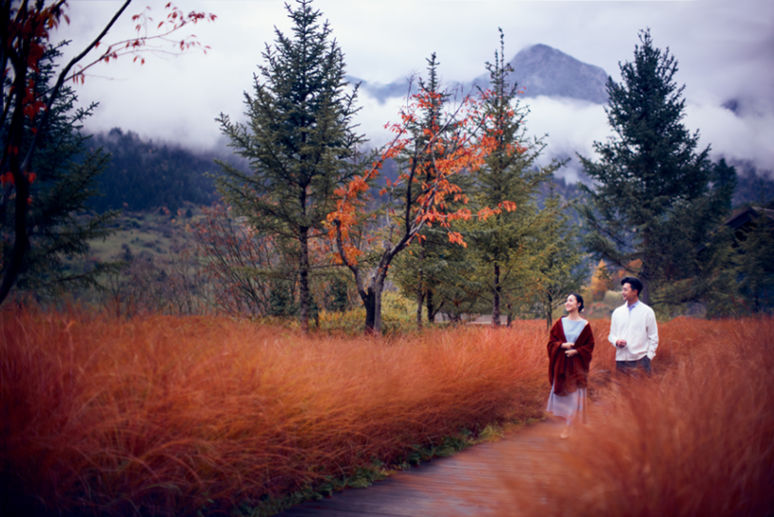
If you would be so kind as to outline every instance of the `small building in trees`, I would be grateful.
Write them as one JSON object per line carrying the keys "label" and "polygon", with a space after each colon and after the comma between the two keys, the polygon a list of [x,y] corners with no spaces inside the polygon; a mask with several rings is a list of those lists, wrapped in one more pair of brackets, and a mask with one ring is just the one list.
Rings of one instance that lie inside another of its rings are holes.
{"label": "small building in trees", "polygon": [[749,232],[757,228],[760,224],[764,224],[772,238],[774,238],[774,209],[757,206],[748,206],[736,210],[724,223],[731,228],[737,241],[744,240]]}

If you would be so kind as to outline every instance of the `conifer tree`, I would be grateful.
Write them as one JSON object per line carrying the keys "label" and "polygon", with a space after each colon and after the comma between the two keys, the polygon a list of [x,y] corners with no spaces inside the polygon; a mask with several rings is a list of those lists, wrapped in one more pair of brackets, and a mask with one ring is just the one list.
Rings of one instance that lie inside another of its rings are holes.
{"label": "conifer tree", "polygon": [[581,157],[583,167],[592,182],[590,187],[584,187],[588,201],[581,209],[590,229],[586,241],[589,249],[612,265],[625,270],[639,263],[633,272],[646,283],[642,298],[647,302],[665,306],[701,300],[708,295],[727,292],[728,286],[717,285],[717,281],[729,277],[715,273],[728,266],[722,258],[726,240],[720,224],[729,211],[736,175],[733,168],[710,162],[708,146],[699,150],[699,134],[689,132],[683,121],[685,113],[684,87],[676,84],[677,62],[667,48],[664,52],[654,46],[649,30],[640,31],[633,61],[620,64],[621,84],[609,79],[607,86],[609,101],[606,111],[609,124],[615,134],[605,141],[593,143],[598,160]]}
{"label": "conifer tree", "polygon": [[352,161],[358,146],[364,139],[354,131],[356,88],[350,89],[346,80],[344,57],[327,22],[321,23],[321,11],[313,9],[310,0],[297,0],[295,6],[285,5],[293,24],[292,35],[288,36],[277,30],[274,46],[267,45],[262,54],[265,63],[259,67],[260,73],[254,77],[254,94],[245,93],[246,123],[235,122],[223,113],[217,119],[232,148],[249,161],[251,170],[246,172],[220,161],[224,173],[219,180],[219,189],[226,201],[260,234],[270,235],[295,248],[299,291],[299,316],[302,328],[307,329],[312,305],[310,290],[310,241],[319,237],[325,216],[335,208],[334,190],[353,175]]}
{"label": "conifer tree", "polygon": [[739,282],[739,291],[746,298],[749,310],[754,313],[769,311],[774,307],[774,260],[774,239],[772,235],[774,228],[772,221],[774,212],[773,208],[751,207],[750,210],[753,216],[749,224],[737,231],[736,239],[738,243],[737,250],[738,271],[741,278]]}
{"label": "conifer tree", "polygon": [[503,296],[518,288],[519,270],[527,268],[534,250],[529,250],[527,244],[535,242],[537,238],[535,220],[538,210],[535,198],[539,185],[548,180],[561,163],[555,160],[543,168],[534,164],[546,146],[542,138],[527,139],[525,121],[529,110],[518,101],[518,85],[508,77],[514,71],[504,59],[504,35],[500,29],[500,46],[493,63],[485,64],[490,76],[490,88],[481,92],[486,117],[484,135],[496,141],[494,149],[487,157],[484,165],[476,174],[476,192],[473,197],[478,207],[494,207],[509,203],[515,205],[513,210],[503,210],[474,225],[470,233],[472,247],[479,258],[478,262],[485,270],[482,275],[490,295],[493,325],[499,325]]}
{"label": "conifer tree", "polygon": [[528,299],[535,312],[546,321],[547,329],[551,327],[554,309],[563,303],[569,293],[578,291],[586,280],[587,270],[584,266],[584,257],[577,233],[570,223],[570,219],[568,215],[569,207],[552,189],[545,203],[545,207],[538,213],[534,225],[536,238],[533,246],[532,265],[529,280],[532,284],[528,291]]}
{"label": "conifer tree", "polygon": [[[71,86],[63,86],[50,108],[46,131],[46,138],[41,140],[31,161],[33,173],[29,186],[29,202],[26,216],[29,247],[24,256],[17,281],[17,288],[40,297],[60,294],[76,286],[95,285],[99,274],[112,266],[103,263],[86,264],[85,256],[89,249],[89,241],[109,234],[108,223],[115,217],[111,211],[94,217],[86,212],[87,201],[98,193],[95,186],[97,176],[102,173],[109,156],[99,150],[86,151],[87,136],[81,133],[83,121],[94,111],[95,103],[84,109],[75,108],[77,98]],[[52,84],[54,73],[54,64],[61,55],[60,47],[48,47],[32,75],[36,94],[42,97]],[[12,208],[11,197],[3,196],[0,204],[3,227],[13,227],[16,213]],[[3,256],[6,260],[13,247],[10,240],[2,239]],[[23,142],[28,142],[32,136],[32,129],[28,126]],[[5,140],[8,128],[3,127],[2,133]]]}

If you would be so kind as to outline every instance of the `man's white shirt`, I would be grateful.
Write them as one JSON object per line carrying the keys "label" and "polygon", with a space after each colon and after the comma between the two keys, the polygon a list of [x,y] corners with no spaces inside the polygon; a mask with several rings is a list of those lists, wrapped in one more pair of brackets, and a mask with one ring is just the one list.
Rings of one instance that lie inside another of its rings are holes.
{"label": "man's white shirt", "polygon": [[655,356],[658,345],[658,330],[654,311],[642,302],[638,301],[629,308],[627,302],[615,309],[612,315],[608,339],[614,347],[617,340],[622,339],[627,342],[627,346],[622,348],[616,347],[616,361],[629,361],[638,360],[647,355],[650,360]]}

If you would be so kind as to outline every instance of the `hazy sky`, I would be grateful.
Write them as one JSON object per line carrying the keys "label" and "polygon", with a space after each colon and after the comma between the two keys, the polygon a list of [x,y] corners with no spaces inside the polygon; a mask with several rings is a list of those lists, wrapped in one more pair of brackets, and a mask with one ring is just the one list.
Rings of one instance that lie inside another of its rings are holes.
{"label": "hazy sky", "polygon": [[[569,0],[316,0],[313,5],[328,19],[345,56],[348,74],[373,82],[388,83],[424,70],[426,57],[437,52],[442,81],[467,81],[485,72],[484,65],[498,47],[498,26],[504,29],[507,59],[529,44],[544,43],[605,70],[618,81],[618,62],[631,60],[639,29],[650,28],[656,47],[669,47],[679,62],[678,81],[686,86],[688,129],[700,131],[703,144],[711,144],[713,152],[753,160],[761,167],[774,168],[774,0],[603,1]],[[204,56],[198,49],[181,56],[151,55],[143,66],[131,63],[131,58],[98,67],[79,89],[81,101],[100,101],[100,108],[87,127],[93,131],[106,130],[116,126],[155,139],[173,141],[196,148],[212,147],[221,137],[214,119],[221,112],[240,119],[243,112],[243,92],[252,90],[253,78],[265,43],[274,41],[274,27],[286,32],[291,27],[281,0],[176,0],[183,11],[202,10],[218,15],[217,21],[190,28],[211,50]],[[590,155],[592,141],[603,139],[609,133],[603,109],[597,105],[543,98],[522,99],[532,109],[526,124],[531,134],[546,135],[551,150]],[[81,48],[101,28],[120,3],[112,0],[69,0],[71,23],[57,36],[73,40],[72,49]],[[385,140],[384,123],[396,119],[398,104],[381,105],[361,94],[361,127],[377,145]],[[136,0],[121,20],[111,40],[131,34],[131,15],[150,5],[152,16],[163,17],[165,0]],[[741,99],[741,112],[736,116],[721,105],[731,98]]]}

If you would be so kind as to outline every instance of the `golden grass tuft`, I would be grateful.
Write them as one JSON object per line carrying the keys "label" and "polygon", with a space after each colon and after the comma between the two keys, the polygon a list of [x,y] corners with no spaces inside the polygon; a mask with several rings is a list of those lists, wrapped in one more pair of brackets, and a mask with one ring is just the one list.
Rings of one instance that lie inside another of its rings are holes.
{"label": "golden grass tuft", "polygon": [[255,504],[262,498],[279,496],[330,479],[350,476],[378,461],[388,465],[403,462],[414,446],[435,444],[465,428],[475,433],[491,423],[541,416],[545,397],[545,328],[541,322],[520,322],[515,329],[455,328],[381,338],[322,334],[307,336],[293,330],[221,317],[178,317],[151,315],[126,320],[72,310],[61,313],[7,308],[0,313],[0,444],[2,504],[10,510],[45,513],[119,515],[137,514],[189,515],[201,510],[230,513],[237,504]]}
{"label": "golden grass tuft", "polygon": [[662,345],[654,365],[655,375],[649,379],[622,380],[614,376],[591,411],[590,425],[577,429],[549,478],[536,476],[531,484],[504,471],[500,477],[507,490],[501,493],[501,514],[509,514],[516,506],[526,515],[554,516],[615,515],[640,516],[660,515],[703,516],[770,515],[774,509],[774,327],[773,318],[710,321],[680,318],[660,325]]}

